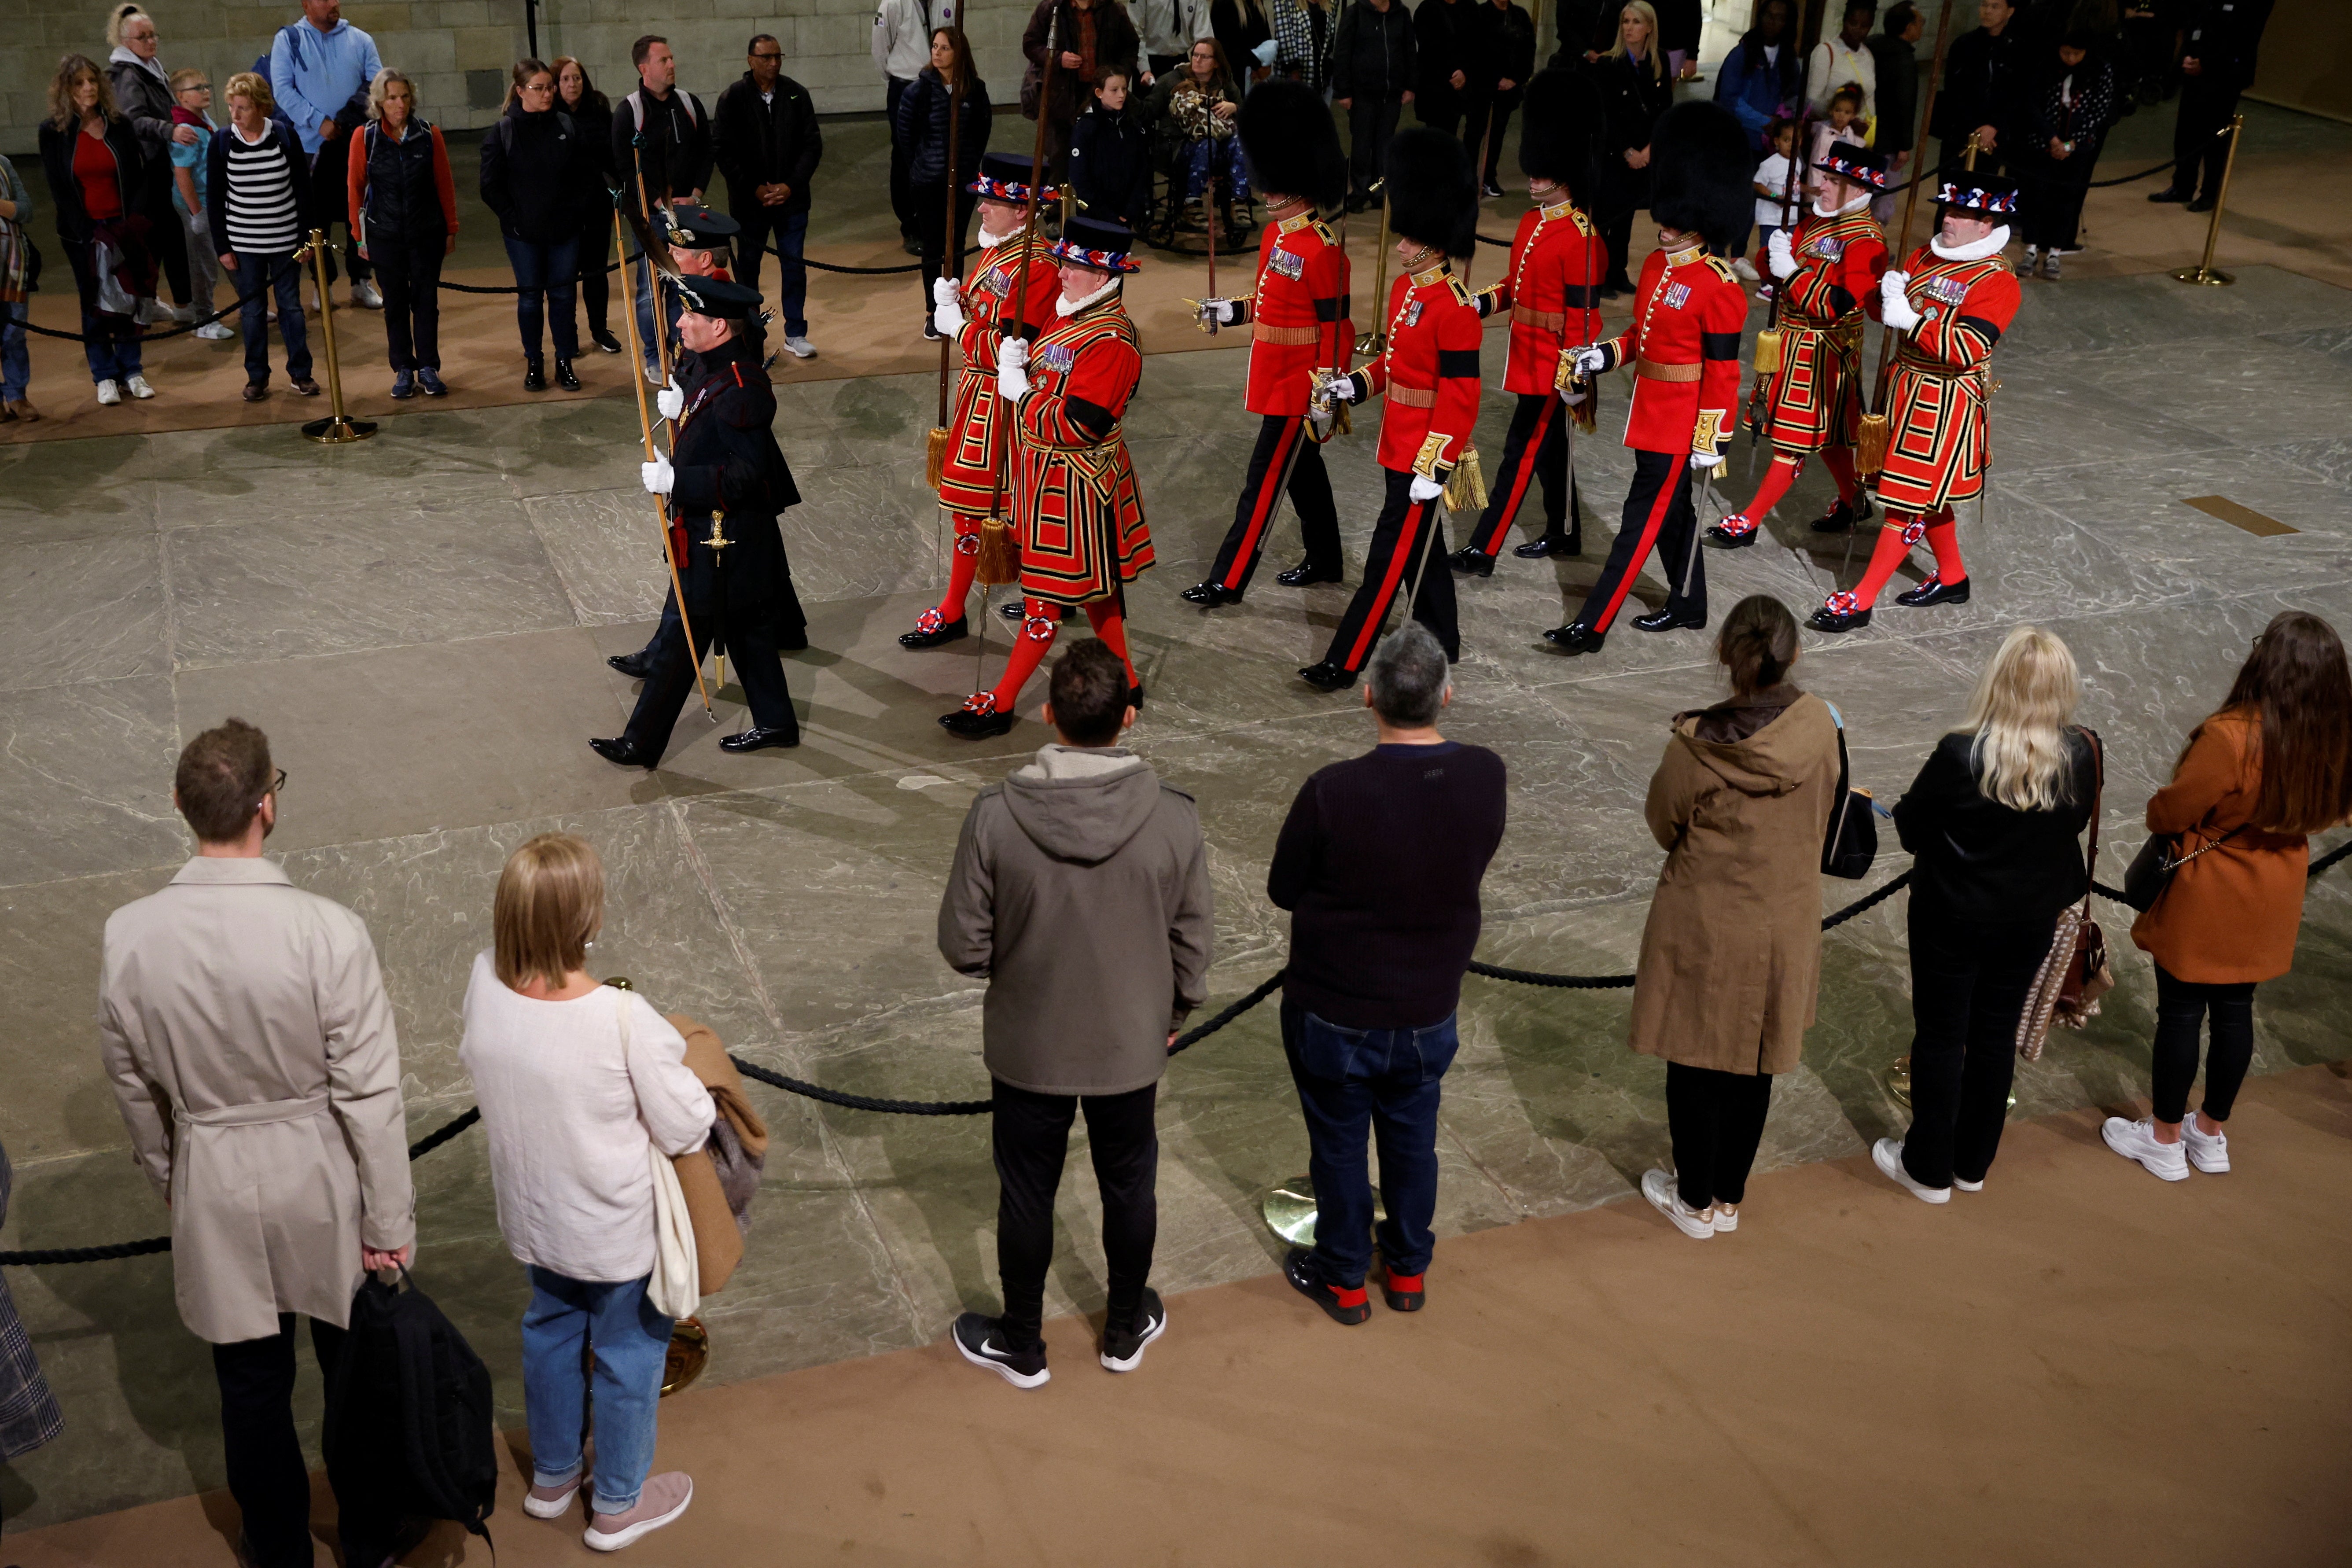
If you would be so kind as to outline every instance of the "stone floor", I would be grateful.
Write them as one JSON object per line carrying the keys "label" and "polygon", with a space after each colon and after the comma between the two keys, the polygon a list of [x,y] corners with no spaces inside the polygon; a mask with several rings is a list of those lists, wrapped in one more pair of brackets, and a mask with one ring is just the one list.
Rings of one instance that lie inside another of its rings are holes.
{"label": "stone floor", "polygon": [[[412,1128],[425,1131],[471,1101],[457,1056],[457,1005],[504,853],[532,832],[567,826],[600,846],[613,894],[595,963],[776,1068],[851,1090],[926,1098],[978,1094],[978,992],[944,968],[931,944],[938,889],[969,797],[1046,737],[1034,722],[982,747],[950,742],[931,721],[973,684],[973,647],[912,655],[895,643],[940,580],[937,515],[920,484],[930,388],[910,376],[788,385],[777,425],[807,500],[786,521],[814,646],[788,667],[808,737],[798,752],[729,759],[716,749],[742,710],[730,688],[715,725],[690,712],[658,774],[614,770],[583,744],[617,728],[632,694],[600,656],[637,646],[657,608],[661,579],[629,405],[618,399],[400,416],[368,445],[322,451],[270,428],[46,442],[0,452],[0,1134],[17,1170],[5,1247],[79,1245],[155,1233],[166,1216],[129,1164],[90,1027],[100,925],[108,910],[162,884],[186,850],[167,792],[183,738],[232,712],[265,725],[290,777],[275,846],[295,879],[364,914],[398,1011]],[[2249,267],[2233,290],[2188,290],[2157,275],[2035,287],[2000,354],[1994,485],[1962,532],[1979,590],[1966,608],[1887,613],[1864,635],[1809,642],[1800,678],[1845,711],[1859,784],[1897,796],[2008,627],[2030,620],[2059,630],[2083,664],[2085,720],[2108,738],[2107,879],[2138,846],[2140,807],[2267,617],[2291,605],[2352,626],[2352,294],[2289,272]],[[1345,590],[1257,588],[1244,606],[1206,616],[1176,600],[1213,552],[1252,435],[1234,351],[1155,356],[1127,426],[1162,563],[1133,594],[1136,656],[1151,695],[1136,745],[1202,805],[1219,903],[1215,998],[1235,997],[1281,963],[1286,923],[1262,897],[1263,862],[1297,781],[1370,742],[1360,711],[1294,679],[1329,637]],[[1462,589],[1465,650],[1450,732],[1496,748],[1512,769],[1512,827],[1486,883],[1488,961],[1575,973],[1629,969],[1659,858],[1639,810],[1670,714],[1716,691],[1701,637],[1622,633],[1601,658],[1565,662],[1538,645],[1595,576],[1630,464],[1605,433],[1578,453],[1596,515],[1582,561],[1517,563]],[[776,1134],[747,1263],[709,1313],[721,1381],[932,1341],[958,1309],[992,1300],[994,1190],[982,1121],[828,1111],[761,1091]],[[1627,993],[1531,991],[1473,979],[1444,1120],[1442,1228],[1449,1236],[1615,1200],[1666,1152],[1662,1068],[1623,1049]],[[168,1258],[11,1272],[10,1281],[70,1422],[64,1440],[0,1470],[0,1513],[26,1527],[223,1484],[208,1358],[175,1319]],[[1307,1155],[1267,1008],[1185,1055],[1166,1079],[1159,1285],[1171,1290],[1270,1272],[1280,1253],[1256,1206]],[[1805,1064],[1777,1092],[1763,1158],[1772,1167],[1848,1154],[1905,1124],[1881,1078],[1909,1040],[1899,898],[1833,935]],[[478,1133],[420,1163],[421,1279],[492,1363],[507,1423],[520,1425],[516,1331],[523,1282],[496,1234]],[[2258,1071],[2345,1057],[2352,874],[2314,888],[2296,972],[2260,993]],[[2145,1085],[2152,985],[2109,908],[2122,982],[2096,1022],[2019,1075],[2020,1115],[2131,1100]],[[1825,481],[1809,474],[1754,552],[1707,557],[1717,613],[1753,591],[1803,606],[1859,567],[1806,531]],[[1058,1309],[1097,1305],[1103,1271],[1077,1180],[1050,1289]],[[1379,495],[1370,440],[1329,448],[1355,560]],[[2180,503],[2219,493],[2298,531],[2259,538]],[[1825,889],[1825,910],[1901,868],[1891,843],[1870,883]],[[1507,404],[1490,395],[1479,445],[1498,455]],[[1754,468],[1743,443],[1724,487],[1744,500]]]}

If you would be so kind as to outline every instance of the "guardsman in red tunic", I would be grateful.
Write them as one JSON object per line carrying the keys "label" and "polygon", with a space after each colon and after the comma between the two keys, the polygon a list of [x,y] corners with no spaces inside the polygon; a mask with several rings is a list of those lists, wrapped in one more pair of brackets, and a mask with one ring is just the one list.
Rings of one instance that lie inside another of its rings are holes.
{"label": "guardsman in red tunic", "polygon": [[1541,488],[1546,527],[1540,536],[1516,547],[1515,555],[1529,559],[1581,553],[1581,510],[1570,464],[1568,423],[1575,415],[1554,392],[1562,350],[1591,343],[1600,331],[1599,286],[1609,271],[1607,246],[1588,214],[1595,184],[1591,150],[1599,118],[1588,84],[1565,68],[1539,72],[1527,86],[1519,158],[1536,206],[1521,216],[1505,279],[1475,295],[1483,318],[1507,313],[1510,321],[1505,391],[1517,397],[1498,470],[1489,484],[1489,501],[1465,547],[1450,558],[1454,571],[1487,577],[1533,482]]}
{"label": "guardsman in red tunic", "polygon": [[1811,526],[1821,531],[1845,531],[1870,515],[1870,504],[1854,465],[1854,447],[1865,389],[1860,353],[1864,317],[1879,317],[1879,280],[1890,264],[1883,229],[1871,214],[1871,203],[1886,184],[1885,155],[1848,143],[1833,142],[1817,165],[1822,192],[1790,235],[1775,232],[1767,260],[1780,287],[1781,365],[1769,385],[1769,430],[1775,456],[1755,496],[1746,508],[1706,531],[1708,542],[1725,549],[1753,545],[1759,525],[1801,472],[1809,456],[1819,452],[1838,484],[1838,500]]}
{"label": "guardsman in red tunic", "polygon": [[1919,586],[1897,595],[1897,603],[1915,607],[1969,602],[1970,584],[1958,545],[1953,507],[1980,495],[1989,461],[1988,403],[1990,353],[2020,309],[2020,285],[2003,256],[2018,199],[2016,184],[2000,175],[1955,171],[1938,188],[1939,233],[1898,271],[1888,271],[1881,280],[1881,317],[1888,331],[1900,333],[1888,403],[1890,442],[1878,488],[1885,516],[1866,574],[1853,590],[1833,594],[1808,623],[1822,631],[1844,632],[1869,624],[1876,597],[1923,536],[1933,549],[1937,567]]}
{"label": "guardsman in red tunic", "polygon": [[1286,587],[1340,581],[1343,561],[1336,509],[1319,446],[1307,428],[1308,402],[1317,372],[1346,372],[1353,350],[1349,257],[1315,211],[1338,207],[1344,200],[1349,169],[1329,111],[1318,93],[1301,82],[1276,79],[1249,93],[1238,116],[1238,134],[1252,185],[1267,204],[1269,220],[1262,234],[1255,285],[1247,298],[1202,300],[1199,315],[1212,326],[1248,324],[1253,329],[1244,405],[1262,421],[1234,517],[1206,581],[1182,591],[1182,598],[1203,608],[1239,603],[1261,558],[1276,509],[1286,490],[1297,514],[1306,548],[1304,561],[1276,577]]}
{"label": "guardsman in red tunic", "polygon": [[1646,258],[1636,292],[1633,321],[1625,332],[1603,344],[1570,350],[1561,363],[1564,395],[1570,370],[1589,376],[1626,364],[1635,373],[1623,443],[1635,453],[1634,475],[1605,569],[1572,621],[1543,636],[1570,656],[1598,651],[1653,548],[1659,549],[1671,590],[1664,607],[1632,623],[1643,631],[1705,627],[1707,615],[1704,570],[1691,495],[1692,473],[1718,467],[1733,434],[1747,296],[1728,266],[1709,247],[1724,251],[1738,244],[1752,215],[1752,156],[1736,117],[1712,101],[1687,101],[1663,115],[1652,142],[1653,214],[1660,225],[1659,247]]}
{"label": "guardsman in red tunic", "polygon": [[1127,663],[1133,707],[1142,706],[1143,689],[1132,668],[1123,621],[1124,586],[1153,563],[1153,552],[1120,421],[1139,384],[1142,355],[1120,295],[1123,276],[1139,268],[1129,254],[1132,237],[1122,225],[1074,215],[1048,252],[1057,264],[1061,289],[1053,322],[1032,344],[1007,338],[999,352],[996,394],[1010,413],[1014,449],[1008,485],[1020,539],[1024,617],[998,687],[979,692],[939,721],[952,733],[975,740],[1009,731],[1022,687],[1053,645],[1059,626],[1058,606],[1082,606],[1097,635]]}
{"label": "guardsman in red tunic", "polygon": [[1458,141],[1427,127],[1400,132],[1388,149],[1386,188],[1399,268],[1385,311],[1386,349],[1370,365],[1327,383],[1324,399],[1354,402],[1386,394],[1377,459],[1386,473],[1386,496],[1368,551],[1364,575],[1322,660],[1299,671],[1308,683],[1328,691],[1353,685],[1378,639],[1390,608],[1401,592],[1411,595],[1411,613],[1437,637],[1451,661],[1460,656],[1453,578],[1447,567],[1442,500],[1446,481],[1470,444],[1479,405],[1481,324],[1475,303],[1447,264],[1449,253],[1467,254],[1475,243],[1477,188],[1468,153]]}
{"label": "guardsman in red tunic", "polygon": [[1048,243],[1026,220],[1033,163],[1026,155],[987,153],[969,191],[976,195],[982,247],[967,285],[945,277],[934,281],[935,325],[958,335],[961,363],[940,489],[940,503],[952,517],[955,541],[950,583],[940,605],[924,612],[900,643],[910,648],[931,647],[959,640],[969,632],[966,607],[978,560],[981,527],[993,500],[1010,510],[996,489],[995,471],[1005,464],[1008,439],[996,398],[997,348],[1004,336],[1034,336],[1055,320],[1054,302],[1061,293],[1057,263],[1047,254]]}

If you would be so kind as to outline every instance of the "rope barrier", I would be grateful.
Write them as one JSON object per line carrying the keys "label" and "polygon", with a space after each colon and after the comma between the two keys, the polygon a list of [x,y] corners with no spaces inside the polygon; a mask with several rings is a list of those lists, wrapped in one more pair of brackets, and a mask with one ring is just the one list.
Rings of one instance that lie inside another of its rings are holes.
{"label": "rope barrier", "polygon": [[129,337],[112,336],[93,340],[89,335],[36,325],[28,321],[19,321],[16,324],[30,332],[50,338],[86,343],[95,341],[112,342],[153,342],[191,332],[222,320],[233,312],[240,310],[247,302],[269,292],[289,268],[299,269],[301,264],[290,258],[252,292],[236,299],[226,307],[204,317],[163,331],[150,332],[136,326]]}
{"label": "rope barrier", "polygon": [[[730,1054],[730,1059],[741,1074],[771,1087],[839,1108],[879,1113],[937,1116],[979,1115],[992,1110],[992,1100],[924,1101],[860,1095],[830,1089],[767,1068]],[[0,1252],[0,1267],[60,1265],[121,1259],[171,1250],[168,1236],[102,1247]],[[1547,988],[1575,989],[1629,988],[1636,983],[1634,974],[1591,976],[1557,974],[1493,965],[1472,960],[1467,971],[1486,978]],[[1266,1000],[1281,984],[1287,971],[1278,968],[1252,990],[1171,1043],[1168,1053],[1171,1058],[1225,1027]],[[1832,931],[1884,902],[1912,882],[1915,871],[1907,869],[1882,886],[1823,919],[1822,931]],[[476,1105],[408,1147],[412,1163],[446,1143],[479,1121],[481,1112]],[[2309,866],[2307,881],[2352,856],[2351,839]],[[2124,902],[2121,890],[2094,881],[2093,889],[2110,900]]]}

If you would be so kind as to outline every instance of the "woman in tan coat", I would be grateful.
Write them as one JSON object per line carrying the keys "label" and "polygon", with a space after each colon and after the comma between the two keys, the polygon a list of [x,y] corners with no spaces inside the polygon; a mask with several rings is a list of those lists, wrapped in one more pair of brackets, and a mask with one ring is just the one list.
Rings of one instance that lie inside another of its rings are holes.
{"label": "woman in tan coat", "polygon": [[[2344,823],[2352,812],[2352,673],[2338,635],[2320,617],[2291,610],[2273,618],[2244,662],[2222,707],[2195,730],[2170,781],[2147,805],[2149,832],[2179,837],[2173,853],[2185,858],[2166,889],[2133,926],[2133,941],[2156,959],[2158,1021],[2152,1049],[2153,1113],[2138,1122],[2109,1118],[2102,1131],[2109,1146],[2166,1181],[2185,1180],[2190,1165],[2210,1174],[2231,1169],[2224,1124],[2252,1060],[2254,986],[2291,968],[2306,883],[2309,833]],[[2209,1011],[2212,1032],[2202,1108],[2189,1119],[2187,1098],[2198,1072],[2200,1039]]]}
{"label": "woman in tan coat", "polygon": [[1813,1022],[1820,961],[1820,859],[1839,773],[1838,721],[1831,706],[1788,682],[1799,648],[1797,623],[1779,600],[1756,595],[1736,605],[1723,626],[1717,650],[1733,686],[1729,702],[1678,715],[1646,800],[1646,821],[1668,856],[1643,932],[1632,1018],[1632,1048],[1667,1061],[1666,1097],[1676,1172],[1651,1169],[1641,1181],[1644,1197],[1695,1239],[1733,1229],[1766,1117],[1772,1077],[1796,1067],[1805,1029]]}

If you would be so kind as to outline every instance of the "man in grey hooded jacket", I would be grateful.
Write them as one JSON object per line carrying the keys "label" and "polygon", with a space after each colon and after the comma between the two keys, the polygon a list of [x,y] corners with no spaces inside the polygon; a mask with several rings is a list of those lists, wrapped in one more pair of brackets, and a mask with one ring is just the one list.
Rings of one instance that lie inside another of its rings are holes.
{"label": "man in grey hooded jacket", "polygon": [[977,795],[964,823],[939,917],[939,949],[957,972],[989,980],[983,1009],[984,1059],[993,1080],[993,1152],[1001,1186],[997,1244],[1005,1306],[1000,1318],[966,1311],[952,1327],[960,1353],[1025,1389],[1049,1381],[1041,1325],[1044,1284],[1052,1249],[1053,1206],[1075,1115],[1083,1109],[1103,1205],[1108,1296],[1100,1361],[1111,1372],[1130,1371],[1167,1322],[1160,1298],[1146,1285],[1156,1234],[1156,1089],[1183,1018],[1204,999],[1213,921],[1203,840],[1192,798],[1160,782],[1148,764],[1115,742],[1135,719],[1124,662],[1102,642],[1076,645],[1054,667],[1045,717],[1061,737],[1029,764]]}

